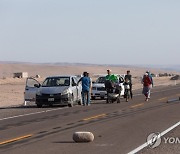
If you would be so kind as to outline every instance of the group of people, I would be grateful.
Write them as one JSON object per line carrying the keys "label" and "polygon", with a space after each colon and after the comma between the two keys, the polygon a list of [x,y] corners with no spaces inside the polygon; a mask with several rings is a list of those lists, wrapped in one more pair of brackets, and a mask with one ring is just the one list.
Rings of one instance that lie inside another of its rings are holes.
{"label": "group of people", "polygon": [[[124,93],[124,98],[126,98],[127,103],[130,96],[132,100],[133,95],[132,92],[132,77],[130,73],[130,70],[128,70],[126,76],[125,74],[124,82],[123,84],[125,88]],[[108,69],[107,72],[106,80],[112,82],[112,83],[116,83],[119,84],[118,77],[116,75],[112,74],[111,75],[111,70]],[[108,97],[108,92],[112,92],[111,91],[107,91],[107,95]]]}
{"label": "group of people", "polygon": [[[90,104],[91,91],[92,85],[92,81],[90,77],[88,72],[83,72],[83,78],[82,76],[78,82],[82,82],[82,102],[85,107],[85,105],[89,106]],[[145,101],[148,101],[150,98],[150,91],[153,86],[153,80],[150,72],[148,70],[144,75],[142,79],[143,89],[142,93],[146,96]],[[127,74],[125,76],[123,85],[124,85],[125,89],[124,98],[125,96],[127,103],[130,96],[131,100],[133,98],[132,87],[132,76],[129,69],[128,71],[127,69]],[[112,74],[111,75],[111,70],[108,69],[107,71],[106,80],[109,80],[115,83],[118,81],[118,77],[116,75]]]}

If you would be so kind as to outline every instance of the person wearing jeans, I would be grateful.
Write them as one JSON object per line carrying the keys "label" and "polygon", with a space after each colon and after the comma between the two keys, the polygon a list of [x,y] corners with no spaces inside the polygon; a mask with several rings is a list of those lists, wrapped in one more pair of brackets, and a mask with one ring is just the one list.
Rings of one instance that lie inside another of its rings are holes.
{"label": "person wearing jeans", "polygon": [[89,76],[88,78],[88,74],[89,73],[85,72],[83,73],[83,77],[79,79],[81,80],[77,81],[79,82],[77,83],[82,82],[82,101],[84,106],[87,105],[89,106],[90,104],[90,90],[91,82]]}
{"label": "person wearing jeans", "polygon": [[82,101],[84,106],[87,105],[89,106],[90,104],[90,95],[89,91],[82,91]]}

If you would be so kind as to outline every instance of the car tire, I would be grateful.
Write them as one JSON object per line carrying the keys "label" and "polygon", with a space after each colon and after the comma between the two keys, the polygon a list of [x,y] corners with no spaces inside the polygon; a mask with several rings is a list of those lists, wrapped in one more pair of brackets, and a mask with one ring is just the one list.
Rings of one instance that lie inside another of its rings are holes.
{"label": "car tire", "polygon": [[49,107],[53,107],[53,104],[49,104]]}
{"label": "car tire", "polygon": [[120,103],[120,97],[121,96],[117,97],[117,103]]}
{"label": "car tire", "polygon": [[70,103],[68,103],[68,107],[73,107],[74,105],[74,97],[72,93],[72,97]]}
{"label": "car tire", "polygon": [[82,100],[81,98],[78,102],[78,105],[82,105]]}
{"label": "car tire", "polygon": [[91,99],[94,100],[95,100],[96,97],[95,96],[91,96]]}
{"label": "car tire", "polygon": [[42,104],[37,104],[38,109],[39,108],[42,108]]}

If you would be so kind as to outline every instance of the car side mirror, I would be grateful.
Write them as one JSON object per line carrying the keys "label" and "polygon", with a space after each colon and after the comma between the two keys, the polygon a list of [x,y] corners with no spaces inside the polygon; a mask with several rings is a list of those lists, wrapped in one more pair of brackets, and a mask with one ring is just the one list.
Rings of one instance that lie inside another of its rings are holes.
{"label": "car side mirror", "polygon": [[96,81],[92,81],[92,84],[96,83],[94,82]]}
{"label": "car side mirror", "polygon": [[38,88],[42,85],[39,84],[34,84],[34,87]]}
{"label": "car side mirror", "polygon": [[73,87],[78,85],[75,83],[72,84]]}
{"label": "car side mirror", "polygon": [[123,83],[125,81],[123,80],[125,79],[119,78],[119,83]]}

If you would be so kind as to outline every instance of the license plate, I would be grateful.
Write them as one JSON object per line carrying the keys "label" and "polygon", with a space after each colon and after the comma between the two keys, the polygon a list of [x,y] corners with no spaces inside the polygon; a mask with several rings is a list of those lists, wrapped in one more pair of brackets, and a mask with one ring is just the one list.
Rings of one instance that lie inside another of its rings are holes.
{"label": "license plate", "polygon": [[54,101],[54,98],[48,98],[49,103],[50,102]]}
{"label": "license plate", "polygon": [[105,94],[106,93],[102,92],[101,91],[100,96],[105,96]]}

